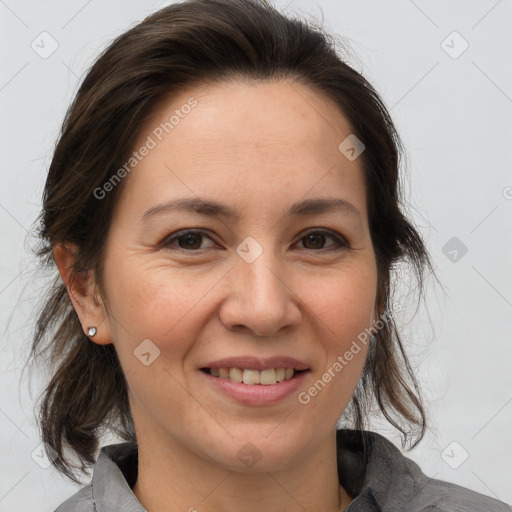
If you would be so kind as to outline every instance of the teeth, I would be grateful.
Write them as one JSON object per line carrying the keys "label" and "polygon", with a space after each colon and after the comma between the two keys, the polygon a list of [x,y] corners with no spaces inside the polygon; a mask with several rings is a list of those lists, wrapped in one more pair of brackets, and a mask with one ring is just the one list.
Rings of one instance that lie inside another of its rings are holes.
{"label": "teeth", "polygon": [[[274,369],[268,369],[260,372],[260,384],[265,385],[269,385],[274,384],[277,382],[276,377],[276,370]],[[292,370],[292,376],[293,374],[293,368]]]}
{"label": "teeth", "polygon": [[239,383],[243,381],[243,373],[241,369],[237,368],[232,368],[230,369],[229,370],[229,378],[234,382]]}
{"label": "teeth", "polygon": [[260,382],[260,372],[256,370],[244,369],[243,372],[243,380],[244,384],[254,385],[255,384],[259,384]]}
{"label": "teeth", "polygon": [[276,380],[279,382],[285,380],[286,375],[286,371],[284,368],[280,368],[276,370]]}
{"label": "teeth", "polygon": [[238,383],[244,382],[242,383],[249,385],[272,385],[285,380],[290,380],[294,374],[294,368],[287,368],[267,369],[262,371],[251,369],[229,368],[212,368],[210,371],[212,376],[223,378],[228,378],[232,381]]}

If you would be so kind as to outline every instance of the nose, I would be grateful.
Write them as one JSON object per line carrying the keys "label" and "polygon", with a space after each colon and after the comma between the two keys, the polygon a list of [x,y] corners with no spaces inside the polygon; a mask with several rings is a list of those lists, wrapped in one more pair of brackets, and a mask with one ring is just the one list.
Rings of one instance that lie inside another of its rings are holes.
{"label": "nose", "polygon": [[265,250],[255,261],[249,263],[240,257],[236,256],[233,270],[226,275],[228,281],[224,283],[226,294],[219,311],[219,319],[226,329],[233,331],[245,332],[258,336],[274,336],[286,329],[290,329],[300,324],[302,318],[300,300],[295,289],[295,280],[289,269],[285,269],[278,259],[272,255],[270,250]]}

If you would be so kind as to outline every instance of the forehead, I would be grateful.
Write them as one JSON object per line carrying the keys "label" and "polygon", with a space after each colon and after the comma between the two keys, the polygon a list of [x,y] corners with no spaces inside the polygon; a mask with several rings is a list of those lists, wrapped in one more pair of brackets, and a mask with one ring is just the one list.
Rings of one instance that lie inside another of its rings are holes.
{"label": "forehead", "polygon": [[324,151],[328,146],[336,148],[343,139],[352,132],[351,126],[337,105],[324,95],[302,84],[288,80],[270,81],[260,81],[245,79],[190,87],[162,101],[149,118],[141,133],[141,138],[151,133],[158,139],[179,136],[186,126],[187,138],[192,144],[199,141],[208,144],[215,144],[219,141],[224,142],[223,150],[234,150],[238,146],[275,149],[275,145],[280,145],[279,151],[298,150],[302,147],[305,151],[323,146]]}
{"label": "forehead", "polygon": [[152,146],[130,174],[127,193],[133,198],[134,194],[158,200],[169,199],[169,195],[191,195],[218,191],[219,198],[233,195],[262,193],[262,200],[283,192],[287,195],[304,196],[314,188],[316,192],[335,192],[336,187],[350,195],[358,195],[360,203],[365,201],[361,159],[350,161],[337,148],[352,132],[351,126],[335,103],[321,94],[304,85],[285,80],[270,82],[245,80],[190,87],[162,101],[147,119],[139,134],[134,150]]}

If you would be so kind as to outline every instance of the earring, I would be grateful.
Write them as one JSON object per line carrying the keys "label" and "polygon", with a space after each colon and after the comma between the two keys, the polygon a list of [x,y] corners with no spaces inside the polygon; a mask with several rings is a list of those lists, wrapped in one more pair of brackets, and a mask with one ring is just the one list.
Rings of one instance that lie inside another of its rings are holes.
{"label": "earring", "polygon": [[87,335],[91,337],[95,336],[95,335],[97,332],[97,330],[95,326],[89,326],[87,330]]}

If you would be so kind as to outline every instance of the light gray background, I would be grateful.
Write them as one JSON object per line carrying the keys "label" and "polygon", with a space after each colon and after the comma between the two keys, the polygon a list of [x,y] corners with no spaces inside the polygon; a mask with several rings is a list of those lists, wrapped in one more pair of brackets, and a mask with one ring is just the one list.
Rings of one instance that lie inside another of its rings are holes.
{"label": "light gray background", "polygon": [[[273,4],[290,12],[323,18],[326,29],[348,37],[359,60],[351,62],[377,87],[393,116],[408,150],[408,190],[411,215],[428,243],[446,293],[432,286],[428,291],[427,303],[413,320],[402,322],[407,345],[428,403],[432,427],[418,448],[407,454],[430,476],[453,482],[512,504],[512,336],[512,240],[512,59],[512,0],[446,1],[277,0]],[[78,489],[52,470],[39,467],[30,454],[37,460],[39,440],[33,413],[33,402],[42,385],[36,374],[30,395],[26,374],[20,373],[27,353],[34,316],[33,308],[39,301],[44,279],[36,279],[34,263],[26,247],[27,233],[38,213],[45,175],[63,117],[83,74],[107,43],[157,8],[172,2],[142,1],[30,1],[0,0],[1,67],[0,71],[1,149],[0,227],[2,239],[0,289],[1,358],[0,363],[0,430],[1,434],[0,511],[50,511]],[[46,30],[59,44],[55,52],[44,60],[30,46]],[[454,236],[468,249],[456,262],[444,247]],[[384,422],[374,422],[375,428],[398,444],[398,438]],[[470,45],[458,58],[464,42],[455,31]]]}

